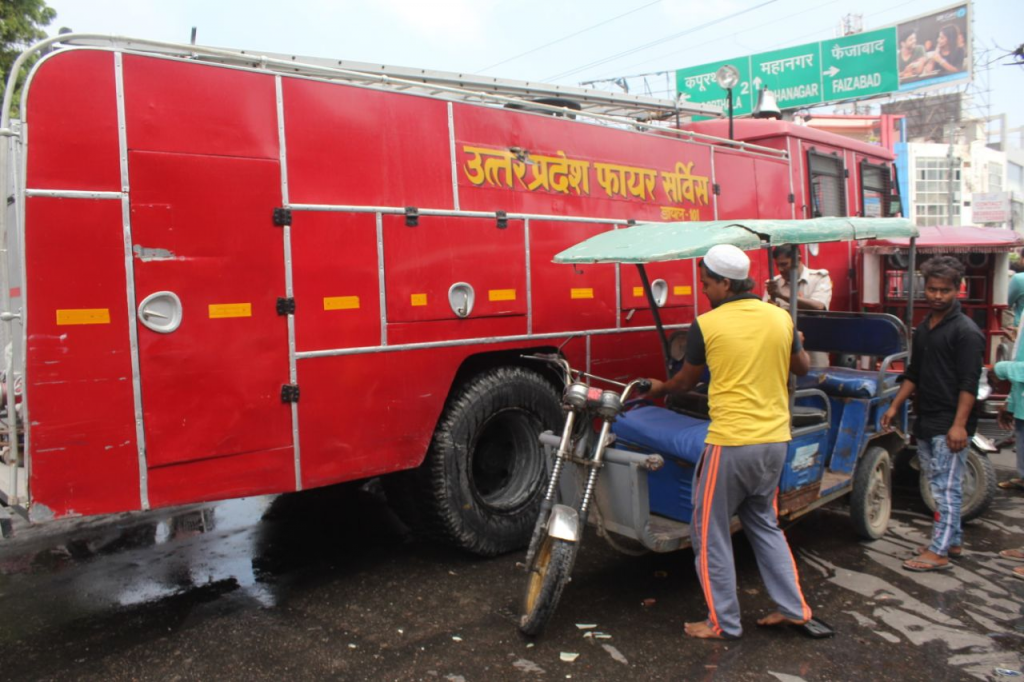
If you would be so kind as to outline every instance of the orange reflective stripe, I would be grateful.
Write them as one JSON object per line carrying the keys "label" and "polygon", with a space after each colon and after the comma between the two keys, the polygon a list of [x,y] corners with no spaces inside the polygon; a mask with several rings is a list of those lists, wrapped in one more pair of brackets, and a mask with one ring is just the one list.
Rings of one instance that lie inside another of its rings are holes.
{"label": "orange reflective stripe", "polygon": [[720,636],[722,632],[718,622],[715,610],[713,594],[710,583],[710,577],[708,565],[708,547],[707,542],[708,524],[717,477],[721,446],[714,446],[711,452],[710,462],[705,463],[704,507],[702,517],[701,565],[702,579],[702,584],[709,610],[709,623],[713,631]]}
{"label": "orange reflective stripe", "polygon": [[[807,604],[801,589],[799,575],[795,559],[789,546],[787,541],[787,549],[794,576],[796,591],[800,598],[802,610],[802,615],[803,619],[807,620],[811,618],[811,610]],[[773,505],[776,517],[778,520],[778,490],[777,488],[773,501]]]}

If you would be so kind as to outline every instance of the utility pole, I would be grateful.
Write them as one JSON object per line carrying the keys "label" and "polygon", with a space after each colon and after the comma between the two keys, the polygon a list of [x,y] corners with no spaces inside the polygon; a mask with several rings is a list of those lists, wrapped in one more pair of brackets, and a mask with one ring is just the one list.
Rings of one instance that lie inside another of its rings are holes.
{"label": "utility pole", "polygon": [[955,225],[953,218],[954,188],[954,162],[955,158],[954,151],[954,146],[956,130],[955,121],[951,121],[949,131],[949,145],[947,155],[947,169],[948,173],[947,194],[947,209],[948,225]]}

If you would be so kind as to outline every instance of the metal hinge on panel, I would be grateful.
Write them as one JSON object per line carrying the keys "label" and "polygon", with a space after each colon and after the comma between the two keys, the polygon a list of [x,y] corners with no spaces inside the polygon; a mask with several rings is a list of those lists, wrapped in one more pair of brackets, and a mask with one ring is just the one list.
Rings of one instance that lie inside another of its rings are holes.
{"label": "metal hinge on panel", "polygon": [[496,211],[497,229],[506,229],[508,225],[508,220],[506,211]]}
{"label": "metal hinge on panel", "polygon": [[413,207],[405,207],[405,224],[409,227],[418,227],[419,212],[417,208]]}
{"label": "metal hinge on panel", "polygon": [[850,177],[849,173],[849,169],[844,169],[844,178],[848,178]]}
{"label": "metal hinge on panel", "polygon": [[712,186],[714,195],[720,195],[721,191],[721,187],[719,183],[714,183]]}
{"label": "metal hinge on panel", "polygon": [[295,314],[295,299],[291,297],[286,298],[284,297],[277,298],[276,307],[277,314],[282,316],[291,314]]}
{"label": "metal hinge on panel", "polygon": [[297,403],[299,400],[299,386],[296,384],[287,384],[282,386],[281,393],[281,399],[283,403]]}
{"label": "metal hinge on panel", "polygon": [[791,203],[795,203],[795,194],[791,193],[788,196],[788,202]]}
{"label": "metal hinge on panel", "polygon": [[292,223],[292,214],[291,209],[279,207],[274,208],[273,219],[275,226],[290,226]]}
{"label": "metal hinge on panel", "polygon": [[637,224],[635,219],[628,219],[627,222],[627,226],[633,226]]}

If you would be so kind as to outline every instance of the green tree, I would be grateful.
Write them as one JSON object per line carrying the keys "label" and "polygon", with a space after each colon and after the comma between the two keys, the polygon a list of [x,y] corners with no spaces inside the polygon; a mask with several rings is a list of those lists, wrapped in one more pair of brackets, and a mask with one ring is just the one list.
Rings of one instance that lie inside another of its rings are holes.
{"label": "green tree", "polygon": [[[51,23],[56,16],[56,11],[46,5],[45,0],[0,0],[0,79],[0,96],[3,95],[14,62],[24,49],[35,42],[47,37],[43,28]],[[16,115],[22,80],[38,57],[34,57],[23,66],[13,101],[12,114]]]}

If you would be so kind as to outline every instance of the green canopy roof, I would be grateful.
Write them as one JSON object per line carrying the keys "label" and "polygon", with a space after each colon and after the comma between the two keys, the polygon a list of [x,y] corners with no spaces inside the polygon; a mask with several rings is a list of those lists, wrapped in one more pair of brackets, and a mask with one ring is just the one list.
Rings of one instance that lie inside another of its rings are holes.
{"label": "green canopy roof", "polygon": [[909,220],[901,218],[819,218],[804,220],[745,220],[665,223],[645,223],[599,234],[556,255],[555,263],[645,263],[686,259],[703,256],[712,247],[719,244],[732,244],[744,250],[751,250],[767,245],[798,244],[918,236],[918,231]]}

